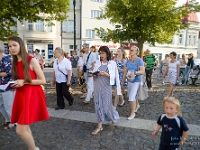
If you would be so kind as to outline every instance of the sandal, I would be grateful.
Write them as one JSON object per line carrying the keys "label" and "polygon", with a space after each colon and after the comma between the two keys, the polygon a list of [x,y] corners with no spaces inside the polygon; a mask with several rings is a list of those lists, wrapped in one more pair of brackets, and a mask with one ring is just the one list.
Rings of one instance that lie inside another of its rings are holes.
{"label": "sandal", "polygon": [[125,101],[122,102],[122,103],[117,106],[121,107],[125,105]]}
{"label": "sandal", "polygon": [[95,135],[103,130],[103,127],[99,128],[97,128],[94,130],[92,130],[94,131],[90,134]]}
{"label": "sandal", "polygon": [[16,124],[12,125],[14,126],[9,126],[9,124],[3,128],[5,129],[3,130],[9,130],[13,128],[14,127],[16,127]]}

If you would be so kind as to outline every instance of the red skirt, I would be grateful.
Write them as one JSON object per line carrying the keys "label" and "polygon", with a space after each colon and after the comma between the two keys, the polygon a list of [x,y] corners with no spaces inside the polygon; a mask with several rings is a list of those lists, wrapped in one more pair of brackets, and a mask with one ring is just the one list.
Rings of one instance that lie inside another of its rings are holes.
{"label": "red skirt", "polygon": [[25,86],[16,89],[16,92],[13,104],[12,111],[11,119],[11,123],[17,123],[23,125],[27,125],[32,124],[36,122],[45,120],[49,119],[49,116],[46,105],[46,101],[44,93],[41,86],[39,85],[23,85]]}

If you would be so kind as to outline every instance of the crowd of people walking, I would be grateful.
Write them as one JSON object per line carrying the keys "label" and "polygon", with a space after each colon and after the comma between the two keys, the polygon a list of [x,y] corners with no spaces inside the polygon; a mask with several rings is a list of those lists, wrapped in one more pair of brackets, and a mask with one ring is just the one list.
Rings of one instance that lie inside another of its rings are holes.
{"label": "crowd of people walking", "polygon": [[[130,114],[126,120],[131,120],[135,118],[137,112],[140,107],[137,95],[140,88],[147,84],[148,90],[152,91],[152,74],[158,66],[158,61],[155,55],[151,53],[150,49],[145,50],[145,55],[142,59],[138,55],[140,51],[137,46],[131,46],[128,50],[129,57],[126,57],[126,53],[124,47],[119,47],[114,58],[107,46],[101,46],[98,51],[95,46],[90,47],[88,43],[84,43],[79,57],[76,51],[72,51],[72,57],[65,53],[61,47],[55,47],[54,54],[55,59],[53,65],[53,72],[51,85],[56,87],[57,105],[54,110],[64,109],[66,107],[64,97],[68,102],[71,107],[74,103],[73,95],[69,92],[71,81],[73,76],[77,78],[77,82],[82,86],[85,82],[87,89],[86,93],[81,96],[85,105],[90,103],[92,97],[94,100],[94,105],[97,123],[97,127],[90,134],[95,135],[103,130],[103,124],[112,123],[116,123],[120,118],[118,111],[118,106],[121,107],[128,103],[130,104]],[[10,89],[4,91],[0,91],[0,111],[5,119],[5,122],[2,124],[7,131],[16,125],[16,132],[26,144],[30,150],[40,150],[35,144],[33,136],[29,125],[39,121],[48,120],[49,116],[46,105],[44,92],[41,85],[46,83],[44,75],[42,71],[43,67],[43,59],[37,48],[34,55],[29,55],[21,38],[17,37],[12,37],[7,40],[12,58],[4,54],[3,42],[0,42],[0,85],[5,85],[10,81],[14,81]],[[173,144],[179,143],[179,145],[172,145],[174,149],[185,142],[188,132],[188,128],[184,120],[180,116],[180,103],[174,96],[173,86],[180,80],[180,76],[182,76],[181,84],[185,85],[188,81],[189,75],[193,70],[194,63],[193,59],[194,55],[190,53],[187,60],[183,53],[181,60],[177,60],[177,54],[174,52],[165,55],[165,59],[161,61],[161,71],[163,79],[163,84],[168,83],[168,89],[163,102],[165,114],[159,116],[157,129],[151,134],[155,137],[160,128],[162,128],[162,136],[160,146],[160,150],[169,146],[169,135],[178,136],[176,141],[173,141]],[[164,127],[166,122],[170,122],[169,125],[175,128],[175,131],[166,135]],[[127,88],[128,102],[123,96]],[[174,127],[178,120],[181,129]],[[143,77],[146,73],[146,80],[143,82]],[[173,118],[173,122],[169,121]],[[34,94],[34,99],[31,98]]]}

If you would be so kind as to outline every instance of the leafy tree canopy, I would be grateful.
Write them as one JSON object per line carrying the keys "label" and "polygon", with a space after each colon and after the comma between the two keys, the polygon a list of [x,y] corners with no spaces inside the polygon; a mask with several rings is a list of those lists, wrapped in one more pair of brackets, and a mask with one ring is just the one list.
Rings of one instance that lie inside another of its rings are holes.
{"label": "leafy tree canopy", "polygon": [[143,42],[148,42],[154,46],[156,42],[161,44],[166,43],[170,43],[172,38],[174,34],[182,29],[187,28],[189,24],[188,23],[184,24],[182,23],[182,19],[188,16],[189,13],[199,11],[200,9],[199,3],[194,0],[191,0],[186,6],[185,4],[181,6],[176,6],[177,0],[109,0],[105,8],[103,8],[104,14],[99,19],[109,19],[110,23],[115,24],[115,30],[100,28],[95,28],[97,34],[103,41],[107,42],[111,41],[116,42],[129,41],[133,40],[138,42],[138,45],[140,49],[140,57],[142,54]]}
{"label": "leafy tree canopy", "polygon": [[[16,35],[18,33],[13,32],[11,29],[12,26],[16,26],[17,24],[16,19],[17,19],[21,22],[23,22],[23,20],[29,20],[34,22],[41,19],[48,21],[56,20],[61,21],[65,19],[67,15],[66,15],[69,9],[70,1],[71,0],[1,0],[0,9],[0,21],[1,19],[0,26],[0,40],[5,40],[8,36],[12,35]],[[46,17],[44,18],[40,18],[44,16]]]}

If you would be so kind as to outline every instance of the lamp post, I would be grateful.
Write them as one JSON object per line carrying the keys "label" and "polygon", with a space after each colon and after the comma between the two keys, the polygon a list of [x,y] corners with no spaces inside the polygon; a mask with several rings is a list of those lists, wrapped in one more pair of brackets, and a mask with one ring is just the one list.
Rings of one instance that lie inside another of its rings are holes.
{"label": "lamp post", "polygon": [[76,0],[73,0],[74,16],[74,50],[76,50]]}

